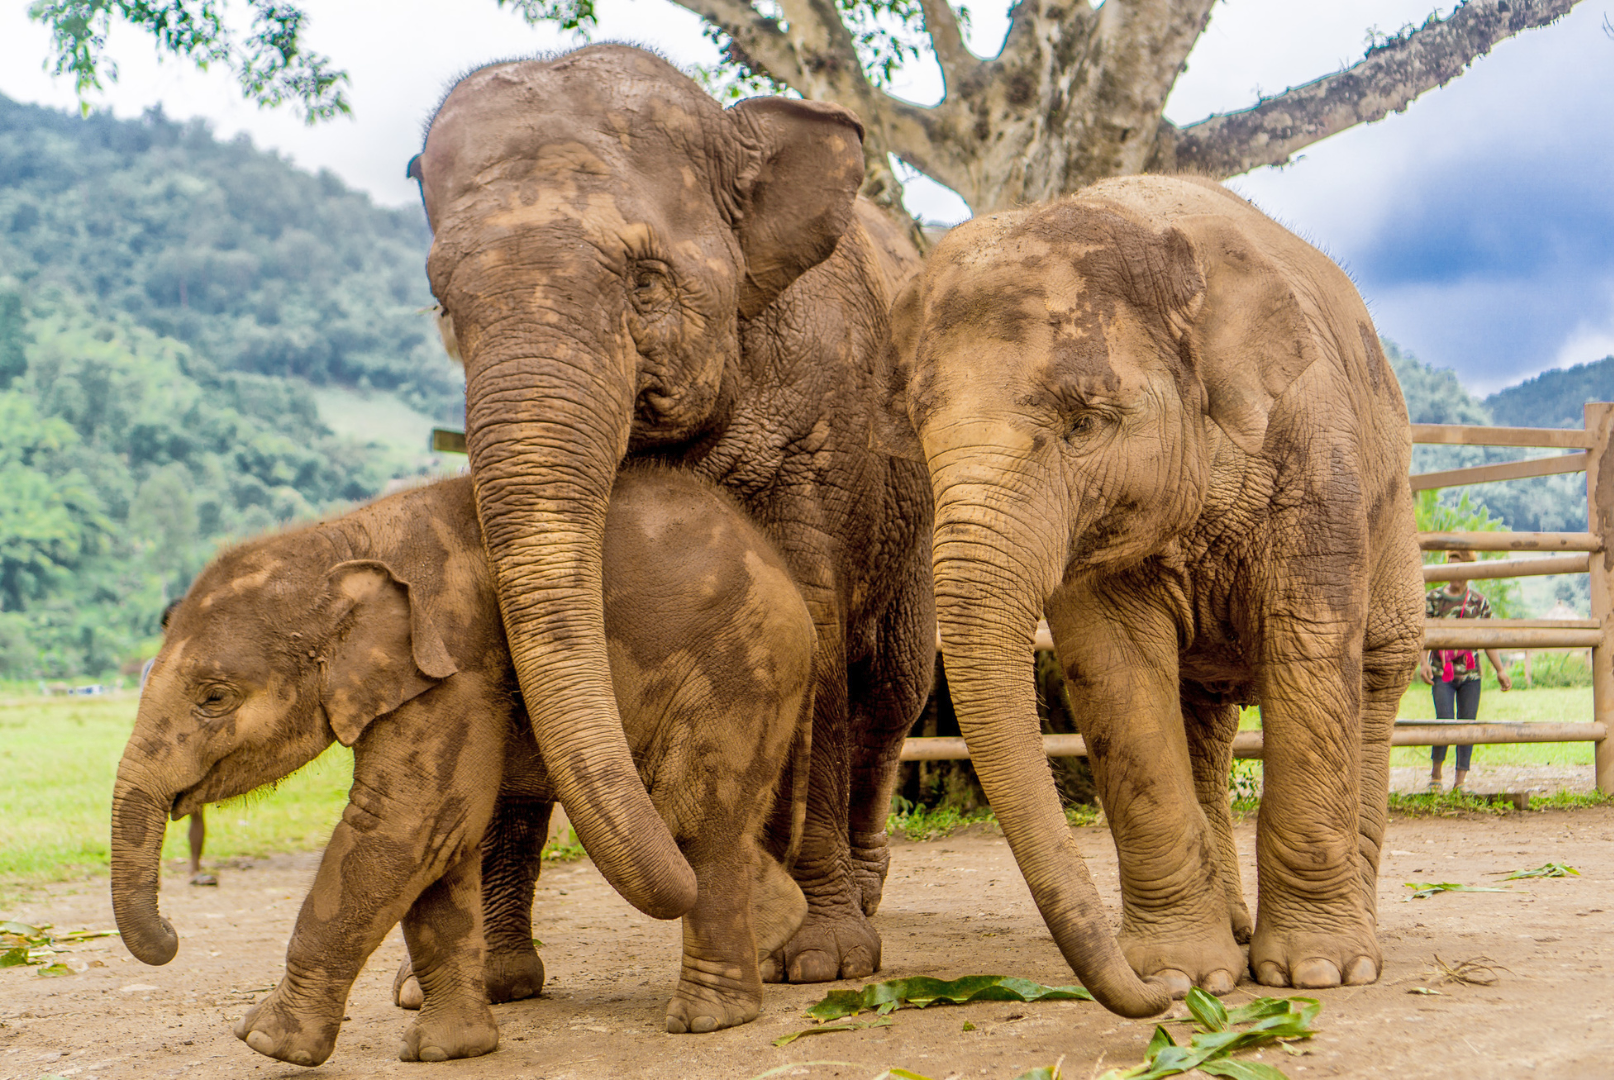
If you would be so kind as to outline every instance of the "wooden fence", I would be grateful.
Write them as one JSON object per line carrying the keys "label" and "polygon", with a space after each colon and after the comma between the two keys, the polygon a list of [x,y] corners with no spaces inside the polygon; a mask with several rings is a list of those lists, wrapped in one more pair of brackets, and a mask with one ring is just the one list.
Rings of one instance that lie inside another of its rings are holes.
{"label": "wooden fence", "polygon": [[[1579,472],[1587,473],[1588,529],[1583,533],[1419,533],[1420,546],[1424,551],[1529,552],[1551,553],[1542,557],[1423,567],[1425,583],[1580,573],[1590,574],[1591,618],[1583,620],[1425,620],[1424,648],[1509,649],[1588,648],[1592,649],[1593,715],[1589,723],[1483,723],[1398,720],[1392,739],[1395,746],[1594,742],[1596,785],[1601,792],[1614,794],[1614,741],[1606,737],[1614,718],[1614,660],[1609,633],[1614,626],[1614,554],[1604,542],[1614,533],[1614,454],[1609,454],[1614,425],[1614,403],[1586,404],[1584,430],[1414,424],[1413,442],[1423,444],[1559,448],[1572,453],[1414,475],[1410,479],[1414,491]],[[963,759],[970,755],[961,738],[909,738],[901,755],[907,761]],[[1043,747],[1050,756],[1086,756],[1085,746],[1080,735],[1047,735]],[[1236,758],[1262,757],[1262,732],[1242,730],[1235,739]],[[1038,627],[1036,648],[1052,649],[1052,642],[1045,625]]]}
{"label": "wooden fence", "polygon": [[[1424,551],[1543,552],[1545,557],[1423,567],[1425,583],[1579,573],[1590,574],[1591,618],[1583,620],[1425,620],[1424,648],[1521,649],[1588,648],[1592,649],[1593,717],[1586,723],[1479,723],[1397,720],[1393,746],[1506,744],[1589,741],[1595,743],[1595,783],[1601,792],[1614,794],[1614,741],[1606,737],[1614,718],[1614,667],[1608,630],[1614,627],[1614,553],[1604,542],[1614,534],[1614,454],[1609,453],[1614,427],[1614,403],[1588,403],[1582,430],[1412,424],[1413,441],[1420,444],[1558,448],[1571,453],[1415,475],[1410,478],[1413,491],[1580,472],[1587,473],[1588,529],[1585,533],[1499,532],[1418,534]],[[966,759],[970,756],[962,738],[911,738],[905,741],[902,761]],[[1043,745],[1048,756],[1086,756],[1080,735],[1047,735]],[[441,452],[465,453],[464,433],[437,428],[431,435],[431,449]],[[1235,757],[1259,759],[1262,755],[1262,732],[1244,730],[1235,738]],[[1038,626],[1035,648],[1054,648],[1046,625]]]}

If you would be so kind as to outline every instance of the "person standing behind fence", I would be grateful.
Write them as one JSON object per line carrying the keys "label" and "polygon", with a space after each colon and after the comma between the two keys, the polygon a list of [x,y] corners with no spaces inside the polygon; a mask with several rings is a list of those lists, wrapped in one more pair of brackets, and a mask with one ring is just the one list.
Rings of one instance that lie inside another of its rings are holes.
{"label": "person standing behind fence", "polygon": [[[190,884],[201,886],[218,886],[217,874],[202,871],[200,863],[205,841],[205,821],[203,812],[200,808],[190,815],[187,837],[190,855],[189,866],[191,875]],[[177,599],[170,602],[164,609],[160,617],[160,629],[166,631],[172,613],[181,601]],[[155,656],[145,661],[140,674],[140,689],[143,691],[155,660]]]}
{"label": "person standing behind fence", "polygon": [[[1481,691],[1482,677],[1476,651],[1461,649],[1442,649],[1426,652],[1419,671],[1420,677],[1433,688],[1433,698],[1437,719],[1476,720]],[[1488,619],[1492,617],[1491,606],[1483,595],[1472,590],[1466,580],[1456,580],[1426,593],[1426,618]],[[1471,766],[1472,745],[1459,745],[1456,749],[1456,766],[1452,791],[1461,791]],[[1441,791],[1443,766],[1448,746],[1431,746],[1432,769],[1429,791]],[[1505,692],[1511,689],[1512,681],[1495,649],[1483,650],[1497,673],[1500,688]],[[1474,562],[1475,553],[1467,551],[1449,552],[1448,563]]]}

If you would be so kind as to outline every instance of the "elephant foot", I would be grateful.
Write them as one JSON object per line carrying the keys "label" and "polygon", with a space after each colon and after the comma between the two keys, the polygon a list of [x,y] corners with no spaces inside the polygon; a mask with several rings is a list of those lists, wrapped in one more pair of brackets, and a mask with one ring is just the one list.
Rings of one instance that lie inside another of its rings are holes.
{"label": "elephant foot", "polygon": [[889,868],[890,854],[886,832],[882,830],[875,832],[851,832],[850,837],[851,877],[853,889],[859,894],[863,915],[872,917],[878,909],[882,898],[884,882]]}
{"label": "elephant foot", "polygon": [[[519,949],[488,953],[484,969],[488,1003],[495,1004],[527,999],[540,996],[545,978],[545,968],[536,951],[530,948],[524,952]],[[394,1004],[398,1007],[410,1010],[420,1010],[424,1001],[424,994],[414,974],[411,959],[406,956],[400,966],[393,983]]]}
{"label": "elephant foot", "polygon": [[1228,927],[1200,937],[1176,938],[1168,940],[1135,933],[1122,933],[1118,942],[1126,959],[1141,978],[1168,991],[1174,999],[1182,999],[1196,986],[1208,993],[1218,996],[1232,992],[1245,965],[1244,955]]}
{"label": "elephant foot", "polygon": [[1254,930],[1254,920],[1248,907],[1240,898],[1235,902],[1230,903],[1230,914],[1231,928],[1235,942],[1241,945],[1247,945],[1251,942]]}
{"label": "elephant foot", "polygon": [[861,909],[849,905],[828,910],[810,910],[801,927],[781,951],[775,953],[764,967],[765,980],[803,983],[865,978],[879,970],[881,963],[881,942],[878,934]]}
{"label": "elephant foot", "polygon": [[418,1010],[422,1007],[424,995],[419,983],[414,975],[411,957],[406,955],[401,964],[393,982],[393,994],[395,1006],[409,1010]]}
{"label": "elephant foot", "polygon": [[494,1004],[529,999],[540,995],[545,981],[545,970],[542,960],[529,943],[524,950],[520,948],[488,952],[484,968],[484,976],[488,1002]]}
{"label": "elephant foot", "polygon": [[759,1016],[761,999],[761,981],[748,985],[755,977],[741,972],[731,964],[721,971],[710,971],[711,965],[704,965],[693,973],[688,962],[673,997],[669,1002],[666,1015],[666,1031],[675,1034],[703,1034],[747,1023]]}
{"label": "elephant foot", "polygon": [[499,1038],[498,1027],[486,1003],[465,1001],[443,1006],[427,1005],[405,1030],[399,1050],[399,1060],[435,1062],[481,1056],[497,1049]]}
{"label": "elephant foot", "polygon": [[293,1064],[310,1067],[319,1065],[328,1059],[334,1048],[342,1017],[342,1002],[337,1001],[334,1015],[317,1018],[291,1008],[285,1001],[282,991],[283,982],[261,1002],[250,1009],[235,1026],[234,1034],[254,1050],[272,1058]]}
{"label": "elephant foot", "polygon": [[1382,953],[1371,931],[1331,935],[1314,932],[1268,932],[1258,928],[1250,946],[1249,969],[1258,983],[1266,986],[1318,989],[1350,985],[1366,985],[1378,980],[1382,967]]}
{"label": "elephant foot", "polygon": [[[752,889],[752,928],[760,962],[765,969],[771,963],[776,971],[779,963],[773,958],[800,929],[807,915],[808,906],[801,888],[775,860],[763,856]],[[765,976],[764,981],[783,981],[778,977],[770,979]]]}

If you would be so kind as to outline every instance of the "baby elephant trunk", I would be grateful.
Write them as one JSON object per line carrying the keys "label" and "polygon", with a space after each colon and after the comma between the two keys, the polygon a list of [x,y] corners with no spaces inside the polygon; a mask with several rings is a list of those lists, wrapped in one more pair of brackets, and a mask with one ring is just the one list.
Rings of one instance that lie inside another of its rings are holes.
{"label": "baby elephant trunk", "polygon": [[116,923],[126,947],[138,960],[151,965],[165,965],[177,954],[178,938],[170,923],[159,914],[157,898],[161,854],[170,802],[132,784],[121,767],[114,793],[111,838],[111,892]]}

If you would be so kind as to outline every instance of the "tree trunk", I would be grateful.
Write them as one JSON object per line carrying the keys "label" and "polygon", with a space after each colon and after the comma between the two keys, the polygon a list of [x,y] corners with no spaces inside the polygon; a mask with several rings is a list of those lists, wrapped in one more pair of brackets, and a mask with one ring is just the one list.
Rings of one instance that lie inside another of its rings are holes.
{"label": "tree trunk", "polygon": [[955,12],[945,0],[921,0],[925,29],[945,82],[945,98],[934,107],[912,105],[886,92],[866,73],[852,36],[831,0],[778,0],[782,19],[765,18],[744,0],[676,0],[718,27],[729,40],[729,57],[741,66],[814,99],[836,102],[856,111],[866,124],[867,195],[899,213],[901,189],[887,162],[889,153],[959,193],[977,214],[1062,196],[1103,178],[1147,171],[1192,171],[1223,179],[1263,165],[1283,164],[1304,147],[1350,127],[1404,110],[1416,97],[1453,79],[1499,42],[1528,29],[1548,25],[1569,12],[1579,0],[1467,0],[1449,15],[1376,42],[1359,63],[1257,103],[1254,107],[1179,128],[1162,118],[1165,101],[1211,15],[1214,0],[1111,0],[1094,9],[1086,0],[1021,0],[1014,6],[1003,51],[984,62],[967,50]]}

